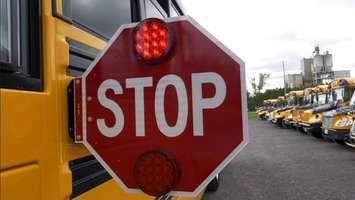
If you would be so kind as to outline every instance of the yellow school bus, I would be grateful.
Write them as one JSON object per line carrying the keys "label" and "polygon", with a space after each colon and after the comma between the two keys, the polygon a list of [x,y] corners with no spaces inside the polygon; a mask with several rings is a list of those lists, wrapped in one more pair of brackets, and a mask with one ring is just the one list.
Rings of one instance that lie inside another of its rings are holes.
{"label": "yellow school bus", "polygon": [[303,116],[305,111],[311,108],[313,108],[315,101],[314,102],[315,96],[315,88],[306,88],[305,90],[304,88],[303,95],[304,93],[303,101],[302,105],[298,106],[296,111],[294,112],[297,113],[295,118],[293,119],[294,123],[294,125],[300,132],[304,132],[304,130],[301,124]]}
{"label": "yellow school bus", "polygon": [[262,106],[256,109],[256,114],[257,114],[259,119],[263,120],[267,119],[265,117],[268,109],[270,105],[270,103],[269,99],[265,100],[264,99]]}
{"label": "yellow school bus", "polygon": [[296,91],[292,91],[288,93],[288,103],[289,109],[287,109],[281,114],[283,114],[282,125],[285,128],[290,128],[291,126],[292,117],[292,113],[297,105],[297,100]]}
{"label": "yellow school bus", "polygon": [[314,91],[313,107],[304,111],[301,116],[301,118],[299,124],[307,134],[311,135],[317,138],[321,138],[322,137],[321,130],[322,119],[323,117],[322,113],[326,111],[328,111],[333,108],[332,105],[328,105],[329,93],[329,86],[327,85],[318,85],[313,89]]}
{"label": "yellow school bus", "polygon": [[279,101],[278,99],[270,99],[268,100],[269,102],[269,107],[267,108],[265,116],[266,120],[271,121],[272,119],[272,113],[276,108],[277,105]]}
{"label": "yellow school bus", "polygon": [[264,100],[261,106],[259,106],[255,107],[255,112],[259,119],[262,119],[261,114],[260,116],[261,113],[264,109],[266,105],[266,100]]}
{"label": "yellow school bus", "polygon": [[1,12],[0,65],[0,138],[1,158],[0,162],[1,200],[18,200],[101,199],[119,199],[126,200],[149,199],[202,199],[202,193],[195,198],[173,197],[166,196],[157,198],[141,194],[129,194],[124,192],[113,180],[107,172],[83,145],[74,143],[72,137],[73,130],[71,117],[70,100],[68,86],[73,77],[80,76],[105,46],[107,41],[122,24],[136,22],[149,17],[165,18],[184,14],[178,2],[174,0],[161,1],[151,0],[66,0],[25,0],[21,1],[3,0],[0,3]]}
{"label": "yellow school bus", "polygon": [[[355,107],[352,107],[352,109],[349,113],[349,117],[352,119],[353,123],[352,122],[352,127],[349,132],[347,141],[346,142],[347,145],[352,147],[355,148]],[[353,97],[351,101],[352,104],[355,105],[355,97],[354,92]]]}
{"label": "yellow school bus", "polygon": [[304,105],[304,91],[302,90],[298,90],[300,91],[291,91],[290,93],[290,97],[294,103],[294,104],[293,108],[287,111],[285,119],[283,121],[283,126],[285,127],[289,127],[296,128],[296,124],[298,120],[299,117],[298,108]]}
{"label": "yellow school bus", "polygon": [[277,110],[277,111],[274,118],[274,123],[279,126],[281,126],[283,125],[283,121],[285,118],[285,117],[289,115],[288,111],[292,109],[294,105],[294,102],[292,97],[289,92],[288,94],[286,94],[284,98],[285,104],[283,108]]}
{"label": "yellow school bus", "polygon": [[271,122],[274,124],[281,126],[281,123],[279,119],[280,113],[283,110],[287,107],[287,100],[285,96],[279,96],[277,100],[278,100],[274,110],[271,113]]}
{"label": "yellow school bus", "polygon": [[330,83],[331,89],[331,96],[332,100],[337,106],[337,108],[332,110],[325,113],[323,118],[322,129],[323,137],[333,140],[338,143],[343,145],[348,138],[348,134],[351,128],[353,121],[352,116],[349,115],[355,105],[353,101],[352,101],[355,89],[355,78],[347,78],[345,79],[336,79]]}

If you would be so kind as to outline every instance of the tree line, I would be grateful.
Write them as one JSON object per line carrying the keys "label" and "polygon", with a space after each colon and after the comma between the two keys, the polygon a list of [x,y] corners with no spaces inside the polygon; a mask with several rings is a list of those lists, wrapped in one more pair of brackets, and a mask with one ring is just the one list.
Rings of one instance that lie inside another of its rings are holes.
{"label": "tree line", "polygon": [[[252,92],[247,92],[248,107],[248,111],[255,111],[255,108],[262,105],[263,101],[266,99],[275,99],[279,97],[280,96],[284,96],[284,88],[280,88],[268,89],[264,91],[266,92],[262,92],[266,84],[266,82],[269,78],[271,74],[265,73],[260,73],[258,79],[254,78],[251,79],[250,83],[252,87]],[[291,91],[297,90],[301,90],[304,88],[286,88],[287,93]]]}

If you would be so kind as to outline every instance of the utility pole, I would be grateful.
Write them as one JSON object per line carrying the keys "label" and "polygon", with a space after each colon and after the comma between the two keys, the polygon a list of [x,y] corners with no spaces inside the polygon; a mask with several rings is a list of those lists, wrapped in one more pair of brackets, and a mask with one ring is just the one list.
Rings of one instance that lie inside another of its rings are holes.
{"label": "utility pole", "polygon": [[285,65],[283,60],[282,62],[283,72],[284,86],[284,96],[286,96],[286,82],[285,69]]}

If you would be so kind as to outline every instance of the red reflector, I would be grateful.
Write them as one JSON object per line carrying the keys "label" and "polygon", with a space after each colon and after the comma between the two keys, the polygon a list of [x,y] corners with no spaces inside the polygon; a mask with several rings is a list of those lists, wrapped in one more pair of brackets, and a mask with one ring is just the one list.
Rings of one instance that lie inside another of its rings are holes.
{"label": "red reflector", "polygon": [[149,195],[154,196],[161,196],[171,191],[175,186],[178,180],[179,176],[179,171],[176,164],[175,160],[170,156],[166,153],[158,150],[154,150],[143,153],[137,160],[134,167],[134,177],[136,182],[142,191]]}
{"label": "red reflector", "polygon": [[150,19],[143,20],[136,28],[134,32],[134,49],[139,58],[145,61],[155,62],[161,60],[168,52],[171,45],[170,39],[171,37],[168,29],[166,25],[162,20],[155,18],[148,18]]}

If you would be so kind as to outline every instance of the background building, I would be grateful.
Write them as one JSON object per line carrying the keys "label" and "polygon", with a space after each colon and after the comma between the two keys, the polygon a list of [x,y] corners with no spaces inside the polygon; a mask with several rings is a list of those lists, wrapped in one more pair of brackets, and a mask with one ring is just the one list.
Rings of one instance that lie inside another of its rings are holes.
{"label": "background building", "polygon": [[316,46],[314,51],[313,52],[313,59],[312,76],[313,74],[312,81],[313,85],[324,84],[328,83],[332,80],[334,79],[334,73],[332,70],[333,66],[333,62],[332,55],[327,50],[324,54],[320,54],[320,50],[318,46]]}
{"label": "background building", "polygon": [[346,78],[351,76],[350,71],[351,70],[337,70],[339,71],[334,71],[334,78]]}
{"label": "background building", "polygon": [[[321,84],[326,84],[335,78],[345,78],[350,77],[350,70],[346,70],[334,71],[333,68],[333,56],[327,50],[321,55],[319,46],[316,46],[313,52],[313,56],[310,58],[303,58],[300,63],[301,65],[301,74],[289,74],[286,79],[287,79],[287,85],[291,88],[303,86],[307,87],[309,86]],[[299,82],[302,81],[302,83]]]}
{"label": "background building", "polygon": [[313,74],[312,70],[313,62],[313,58],[303,58],[301,61],[301,75],[302,73],[304,83],[307,84],[312,83],[313,79],[312,80]]}
{"label": "background building", "polygon": [[286,78],[286,82],[289,84],[287,84],[289,88],[299,88],[303,86],[303,78],[302,74],[288,74]]}

